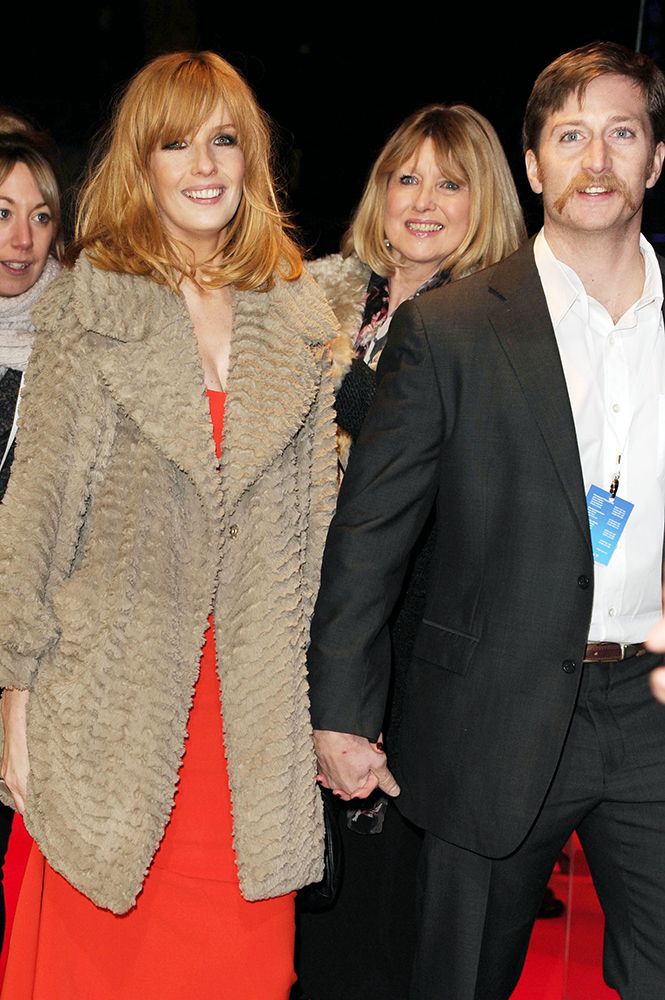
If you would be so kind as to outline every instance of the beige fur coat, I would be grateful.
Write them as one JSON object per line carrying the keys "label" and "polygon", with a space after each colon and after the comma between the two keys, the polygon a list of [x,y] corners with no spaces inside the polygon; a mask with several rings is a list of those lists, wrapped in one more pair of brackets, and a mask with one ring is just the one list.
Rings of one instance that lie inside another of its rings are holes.
{"label": "beige fur coat", "polygon": [[84,257],[46,292],[34,315],[39,333],[26,380],[14,468],[0,516],[0,686],[32,689],[27,716],[30,764],[25,823],[52,866],[97,904],[121,914],[133,905],[171,813],[207,616],[214,609],[236,848],[242,893],[251,900],[277,895],[321,877],[323,832],[308,709],[304,653],[325,535],[334,504],[336,471],[331,377],[324,343],[335,335],[335,321],[309,275],[293,283],[278,281],[272,292],[237,292],[222,460],[216,461],[200,360],[183,299],[146,279],[97,271]]}
{"label": "beige fur coat", "polygon": [[353,343],[362,321],[365,296],[371,272],[370,268],[353,254],[345,258],[340,254],[332,254],[308,263],[308,269],[316,281],[333,311],[340,327],[340,333],[330,345],[333,363],[333,377],[337,388],[350,366],[353,353]]}
{"label": "beige fur coat", "polygon": [[[333,311],[340,327],[340,332],[329,346],[332,362],[334,383],[337,390],[351,365],[355,337],[360,327],[364,311],[365,295],[372,270],[354,254],[344,258],[341,254],[332,254],[309,263],[308,267]],[[347,465],[352,441],[347,431],[337,428],[337,444],[340,479]]]}

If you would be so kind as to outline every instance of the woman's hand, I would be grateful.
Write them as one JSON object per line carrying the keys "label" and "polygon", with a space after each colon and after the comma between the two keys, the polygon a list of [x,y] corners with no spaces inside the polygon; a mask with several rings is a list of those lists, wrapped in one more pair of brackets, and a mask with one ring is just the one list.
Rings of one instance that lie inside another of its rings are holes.
{"label": "woman's hand", "polygon": [[4,689],[0,704],[4,734],[4,741],[0,774],[13,796],[17,810],[22,816],[24,812],[29,768],[26,727],[26,711],[30,691],[15,689]]}
{"label": "woman's hand", "polygon": [[[651,651],[656,652],[665,653],[665,613],[660,621],[655,625],[647,637],[646,641],[646,645]],[[650,682],[651,690],[653,694],[660,702],[665,703],[665,665],[661,665],[651,671]],[[665,603],[665,587],[663,593],[663,599]]]}
{"label": "woman's hand", "polygon": [[393,798],[400,794],[400,787],[389,769],[381,738],[374,744],[364,737],[331,731],[314,730],[314,740],[319,769],[317,779],[322,786],[331,789],[335,795],[345,801],[355,798],[366,798],[377,787]]}

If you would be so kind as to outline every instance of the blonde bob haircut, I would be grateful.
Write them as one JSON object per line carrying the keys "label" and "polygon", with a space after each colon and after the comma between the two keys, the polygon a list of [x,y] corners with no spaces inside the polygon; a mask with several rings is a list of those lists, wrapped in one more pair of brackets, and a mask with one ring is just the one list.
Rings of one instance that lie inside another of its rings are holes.
{"label": "blonde bob haircut", "polygon": [[497,134],[487,119],[467,105],[436,105],[418,110],[403,122],[391,136],[381,151],[371,171],[359,204],[342,244],[342,252],[346,257],[353,252],[377,274],[387,277],[395,273],[397,266],[385,241],[384,214],[388,183],[395,171],[408,167],[425,139],[432,139],[437,162],[444,177],[469,187],[470,199],[469,229],[460,245],[441,265],[453,280],[497,262],[516,250],[526,239],[524,220],[511,172]]}
{"label": "blonde bob haircut", "polygon": [[49,138],[45,135],[33,129],[29,123],[14,113],[0,111],[0,183],[4,182],[17,163],[23,163],[29,169],[53,221],[53,236],[50,252],[57,260],[62,260],[64,255],[64,242],[62,230],[62,217],[59,187],[51,152]]}
{"label": "blonde bob haircut", "polygon": [[[76,237],[68,256],[72,261],[84,248],[91,262],[100,269],[147,277],[176,291],[184,275],[211,289],[231,284],[241,289],[270,288],[276,272],[289,281],[298,277],[302,270],[302,255],[287,231],[289,227],[279,207],[271,170],[271,136],[267,118],[258,106],[250,88],[232,66],[214,52],[180,52],[163,55],[151,61],[134,76],[117,105],[106,138],[81,193],[76,218]],[[195,264],[192,249],[169,235],[162,225],[150,181],[149,166],[152,153],[167,144],[193,136],[221,102],[235,128],[245,160],[242,200],[215,253],[208,260]]]}

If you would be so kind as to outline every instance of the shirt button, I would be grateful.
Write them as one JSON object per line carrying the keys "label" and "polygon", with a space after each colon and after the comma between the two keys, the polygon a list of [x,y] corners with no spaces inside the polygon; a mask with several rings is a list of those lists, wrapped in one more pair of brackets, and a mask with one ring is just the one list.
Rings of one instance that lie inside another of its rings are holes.
{"label": "shirt button", "polygon": [[584,575],[579,575],[577,582],[579,587],[584,590],[588,589],[590,582],[588,576]]}
{"label": "shirt button", "polygon": [[616,341],[613,335],[610,335],[608,339],[609,344],[611,347],[615,346]]}
{"label": "shirt button", "polygon": [[616,610],[614,607],[610,607],[608,611],[608,613],[610,617],[614,617],[616,614]]}
{"label": "shirt button", "polygon": [[619,413],[621,409],[621,405],[617,403],[613,403],[611,408],[614,413]]}
{"label": "shirt button", "polygon": [[238,534],[239,529],[237,524],[231,524],[229,527],[229,534],[232,539],[236,538]]}
{"label": "shirt button", "polygon": [[571,660],[565,660],[562,664],[562,668],[565,673],[570,674],[574,673],[577,665],[575,661]]}

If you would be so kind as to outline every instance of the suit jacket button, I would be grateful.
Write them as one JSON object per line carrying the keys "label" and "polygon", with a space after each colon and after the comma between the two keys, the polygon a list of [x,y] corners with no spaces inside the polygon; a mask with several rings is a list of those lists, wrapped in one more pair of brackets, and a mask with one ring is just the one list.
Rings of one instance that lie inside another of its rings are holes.
{"label": "suit jacket button", "polygon": [[575,661],[571,660],[564,660],[562,666],[562,668],[565,673],[570,674],[574,673],[577,665]]}
{"label": "suit jacket button", "polygon": [[237,524],[231,524],[229,527],[229,536],[233,539],[237,537],[239,529]]}
{"label": "suit jacket button", "polygon": [[580,588],[585,590],[588,589],[590,582],[589,577],[585,575],[580,575],[577,580],[578,585]]}

